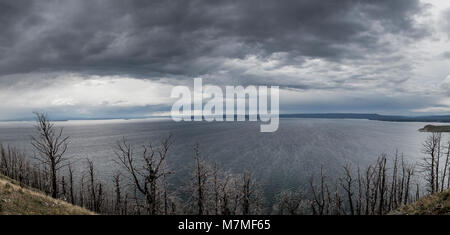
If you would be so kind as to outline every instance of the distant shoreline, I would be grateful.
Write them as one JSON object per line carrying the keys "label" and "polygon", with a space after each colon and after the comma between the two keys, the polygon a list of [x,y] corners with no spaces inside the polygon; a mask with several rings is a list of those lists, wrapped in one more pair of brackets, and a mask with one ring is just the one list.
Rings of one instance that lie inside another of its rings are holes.
{"label": "distant shoreline", "polygon": [[422,128],[418,130],[421,132],[450,132],[450,125],[443,125],[439,126],[431,125],[427,125]]}
{"label": "distant shoreline", "polygon": [[280,118],[312,118],[335,119],[360,119],[381,121],[398,122],[430,122],[443,123],[450,122],[450,115],[441,115],[419,116],[409,116],[391,115],[369,114],[347,113],[326,113],[322,114],[280,114]]}
{"label": "distant shoreline", "polygon": [[[450,123],[450,115],[439,115],[417,116],[386,115],[363,113],[310,113],[308,114],[280,114],[279,117],[282,118],[300,118],[323,119],[358,119],[379,121],[398,122],[417,122],[440,123]],[[77,117],[73,118],[58,118],[52,119],[52,121],[63,122],[67,121],[102,120],[130,120],[151,119],[166,118],[170,119],[170,116],[146,116],[144,117],[121,117],[113,118],[109,117],[101,118],[102,117],[94,118],[81,118]],[[0,122],[13,122],[34,121],[34,119],[1,120]],[[249,117],[246,115],[246,119]]]}

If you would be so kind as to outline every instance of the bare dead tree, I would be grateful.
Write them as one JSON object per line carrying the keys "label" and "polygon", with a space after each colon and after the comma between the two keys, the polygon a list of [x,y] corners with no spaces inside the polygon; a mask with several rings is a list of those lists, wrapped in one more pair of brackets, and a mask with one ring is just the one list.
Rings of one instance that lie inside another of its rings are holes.
{"label": "bare dead tree", "polygon": [[162,167],[162,173],[161,186],[162,190],[161,194],[162,194],[163,211],[162,211],[164,215],[168,215],[172,214],[172,215],[176,214],[178,209],[178,205],[180,204],[179,199],[176,194],[170,191],[169,190],[168,174],[173,174],[174,172],[172,171],[168,173],[164,172],[169,168],[165,166],[166,167]]}
{"label": "bare dead tree", "polygon": [[404,174],[403,178],[406,178],[405,184],[404,188],[405,188],[404,198],[403,200],[403,204],[405,204],[409,203],[410,193],[410,186],[412,177],[414,174],[415,166],[410,164],[407,164],[403,163],[402,166],[402,168],[406,170],[403,171],[406,172],[406,177]]}
{"label": "bare dead tree", "polygon": [[313,176],[310,177],[310,181],[309,182],[313,198],[311,202],[311,205],[313,214],[324,215],[326,205],[325,190],[326,186],[327,188],[327,184],[325,179],[325,175],[323,171],[323,164],[320,169],[320,183],[318,189],[315,185]]}
{"label": "bare dead tree", "polygon": [[72,167],[70,161],[68,165],[69,182],[69,192],[70,202],[73,204],[75,204],[74,186],[74,180]]}
{"label": "bare dead tree", "polygon": [[380,198],[378,211],[379,215],[383,215],[384,214],[384,210],[386,193],[386,160],[387,162],[386,155],[384,154],[382,154],[379,164],[379,173],[378,173],[380,184],[380,190],[379,188],[380,194]]}
{"label": "bare dead tree", "polygon": [[80,183],[79,196],[79,204],[82,208],[83,207],[85,206],[85,202],[84,198],[85,198],[84,194],[85,184],[84,177],[85,177],[83,173],[80,178],[80,181],[79,185]]}
{"label": "bare dead tree", "polygon": [[357,215],[361,215],[362,214],[363,200],[363,195],[364,197],[363,190],[364,190],[363,183],[363,178],[361,174],[361,171],[359,166],[358,164],[357,171],[357,176],[358,194],[358,199],[356,203],[356,213]]}
{"label": "bare dead tree", "polygon": [[275,208],[274,211],[276,214],[283,215],[294,215],[307,214],[307,206],[309,202],[304,193],[300,190],[286,190],[288,191],[283,191],[278,194],[276,198]]}
{"label": "bare dead tree", "polygon": [[[116,158],[115,162],[124,168],[130,176],[135,187],[145,198],[146,205],[145,207],[148,214],[153,215],[158,213],[160,208],[158,207],[162,204],[158,201],[158,196],[160,192],[160,178],[172,173],[169,170],[165,169],[166,165],[165,162],[171,143],[171,136],[163,139],[158,147],[155,147],[151,144],[141,146],[143,150],[139,164],[135,163],[135,153],[133,148],[125,138],[116,144],[115,152]],[[143,165],[143,167],[139,167],[138,165]]]}
{"label": "bare dead tree", "polygon": [[437,141],[437,150],[436,157],[435,168],[436,166],[435,173],[435,188],[436,192],[439,192],[440,186],[439,187],[440,179],[439,175],[440,173],[440,169],[441,153],[441,143],[442,135],[443,134],[439,133],[439,141]]}
{"label": "bare dead tree", "polygon": [[353,198],[353,179],[351,171],[351,166],[348,164],[344,166],[344,177],[342,178],[340,178],[340,183],[342,187],[346,193],[349,207],[350,214],[352,215],[356,214],[354,213]]}
{"label": "bare dead tree", "polygon": [[63,200],[67,200],[67,186],[64,176],[62,176],[61,181],[61,188],[62,190],[61,195]]}
{"label": "bare dead tree", "polygon": [[207,184],[211,173],[209,165],[205,162],[201,155],[198,142],[194,149],[195,164],[193,176],[190,187],[192,188],[188,191],[192,191],[192,198],[197,210],[197,214],[200,215],[207,213],[206,207],[208,198]]}
{"label": "bare dead tree", "polygon": [[254,177],[253,173],[249,171],[245,171],[245,172],[241,174],[240,180],[241,184],[240,188],[241,196],[240,195],[241,201],[240,199],[241,204],[242,212],[241,210],[242,215],[258,214],[262,212],[263,202],[262,202],[258,184]]}
{"label": "bare dead tree", "polygon": [[31,136],[31,142],[32,146],[36,149],[39,154],[37,160],[43,164],[47,165],[50,171],[52,196],[54,198],[58,198],[58,190],[57,175],[60,168],[64,167],[63,163],[67,158],[63,158],[68,146],[68,141],[69,137],[63,137],[63,128],[55,128],[54,124],[49,121],[46,114],[39,113],[35,113],[37,119],[36,121],[37,123],[35,127],[36,132],[36,136]]}
{"label": "bare dead tree", "polygon": [[[345,164],[343,174],[334,185],[336,189],[333,193],[329,189],[329,184],[322,169],[320,175],[321,180],[316,184],[311,177],[310,183],[311,191],[311,213],[318,215],[326,215],[330,214],[337,215],[341,214],[364,215],[383,215],[403,204],[415,201],[411,194],[411,185],[413,181],[414,171],[415,165],[405,162],[402,154],[401,161],[401,165],[398,164],[398,159],[393,161],[393,168],[388,168],[387,159],[387,154],[381,154],[375,163],[368,166],[362,173],[359,166],[355,173],[350,164]],[[402,173],[393,173],[394,171]]]}
{"label": "bare dead tree", "polygon": [[97,180],[95,173],[94,163],[90,160],[86,158],[88,168],[89,192],[89,199],[90,209],[96,212],[101,212],[103,204],[105,199],[104,194],[104,187],[102,183]]}
{"label": "bare dead tree", "polygon": [[369,215],[370,213],[370,208],[372,197],[371,189],[373,184],[373,180],[374,170],[372,166],[368,166],[365,172],[365,208],[364,213],[365,215]]}
{"label": "bare dead tree", "polygon": [[439,165],[437,162],[439,154],[440,156],[440,151],[441,133],[432,132],[426,139],[423,144],[423,151],[426,155],[422,160],[422,161],[419,165],[422,171],[425,175],[425,179],[427,183],[429,193],[433,193],[439,190],[436,186],[437,186],[436,181],[440,179],[437,178],[438,174],[437,171],[439,171]]}
{"label": "bare dead tree", "polygon": [[226,172],[224,178],[222,181],[220,185],[221,204],[221,208],[220,213],[223,215],[231,215],[232,213],[232,206],[230,205],[234,194],[236,194],[231,185],[236,182],[235,181],[235,180],[231,174],[227,173]]}
{"label": "bare dead tree", "polygon": [[343,210],[343,200],[339,192],[338,188],[338,184],[336,182],[335,187],[333,200],[334,202],[334,207],[333,214],[338,215],[342,214]]}
{"label": "bare dead tree", "polygon": [[418,183],[416,183],[416,188],[415,199],[416,201],[420,199],[420,187]]}
{"label": "bare dead tree", "polygon": [[[448,141],[446,149],[447,149],[445,156],[445,160],[443,172],[441,179],[441,191],[444,191],[446,176],[447,178],[447,170],[450,163],[449,161],[450,155],[450,141]],[[447,184],[447,188],[449,188],[448,182]],[[449,180],[446,181],[449,182]],[[450,177],[448,177],[449,178],[450,180]]]}
{"label": "bare dead tree", "polygon": [[391,186],[390,193],[389,202],[388,206],[389,210],[392,208],[397,206],[398,204],[398,200],[397,202],[398,194],[397,196],[398,191],[397,189],[398,185],[397,180],[398,182],[398,153],[397,149],[394,156],[393,165],[393,169]]}
{"label": "bare dead tree", "polygon": [[121,178],[120,180],[121,175],[120,171],[116,171],[113,176],[113,181],[115,192],[116,197],[115,199],[115,203],[114,210],[115,214],[121,214],[122,210],[122,205],[121,186]]}

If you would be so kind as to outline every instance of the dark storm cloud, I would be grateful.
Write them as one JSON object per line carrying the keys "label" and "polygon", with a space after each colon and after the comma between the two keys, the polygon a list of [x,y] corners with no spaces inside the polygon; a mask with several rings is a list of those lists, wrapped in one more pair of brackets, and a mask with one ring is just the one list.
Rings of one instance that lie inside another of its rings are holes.
{"label": "dark storm cloud", "polygon": [[[422,7],[418,0],[378,1],[347,0],[333,1],[256,1],[118,1],[84,0],[68,1],[21,1],[13,0],[0,2],[0,74],[9,74],[42,71],[63,71],[87,73],[130,74],[137,77],[153,75],[177,78],[197,76],[213,73],[223,68],[224,59],[243,58],[249,55],[257,55],[264,59],[274,53],[283,52],[287,54],[284,64],[301,64],[305,58],[321,58],[329,61],[358,60],[373,54],[385,53],[395,50],[395,45],[383,40],[384,35],[391,34],[406,40],[414,40],[427,36],[427,31],[415,25],[414,16],[421,13]],[[243,77],[239,79],[253,79]]]}
{"label": "dark storm cloud", "polygon": [[377,113],[392,114],[399,114],[399,110],[408,115],[418,115],[418,113],[414,113],[414,110],[429,107],[436,104],[437,100],[433,97],[423,96],[406,96],[394,98],[384,96],[381,94],[365,94],[364,96],[342,95],[337,96],[332,99],[322,99],[318,98],[314,101],[301,103],[288,104],[282,105],[280,112],[283,113],[317,113],[330,112],[330,113],[335,112]]}

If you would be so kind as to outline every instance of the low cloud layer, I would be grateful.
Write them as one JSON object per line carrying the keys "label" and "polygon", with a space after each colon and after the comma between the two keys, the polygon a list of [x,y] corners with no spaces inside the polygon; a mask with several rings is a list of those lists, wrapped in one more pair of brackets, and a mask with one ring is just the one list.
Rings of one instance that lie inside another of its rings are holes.
{"label": "low cloud layer", "polygon": [[450,31],[450,7],[445,1],[429,0],[368,1],[360,0],[325,1],[308,0],[275,2],[271,1],[143,1],[95,0],[43,1],[10,0],[0,2],[0,96],[3,101],[1,119],[23,118],[32,110],[48,110],[62,117],[143,116],[166,111],[170,107],[169,88],[178,84],[191,84],[194,77],[202,77],[206,83],[221,85],[279,85],[282,89],[281,108],[286,112],[327,112],[351,111],[355,112],[416,113],[442,106],[447,94],[442,85],[450,72],[448,64]]}

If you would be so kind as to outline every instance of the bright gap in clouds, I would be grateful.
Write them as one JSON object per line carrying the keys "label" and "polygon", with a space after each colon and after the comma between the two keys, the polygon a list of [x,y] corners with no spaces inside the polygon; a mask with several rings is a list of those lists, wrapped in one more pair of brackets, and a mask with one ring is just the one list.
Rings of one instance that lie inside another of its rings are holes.
{"label": "bright gap in clouds", "polygon": [[7,102],[0,103],[0,109],[11,111],[2,114],[1,119],[5,120],[14,118],[16,116],[30,116],[32,111],[52,111],[54,118],[64,118],[77,117],[96,118],[109,117],[109,115],[120,115],[126,118],[129,111],[134,115],[148,116],[152,114],[152,110],[147,107],[152,106],[165,106],[169,105],[173,102],[168,95],[173,86],[160,81],[156,81],[118,76],[89,76],[73,74],[64,74],[62,75],[57,75],[47,80],[39,80],[39,83],[33,82],[33,79],[26,79],[13,85],[0,88],[0,99]]}

